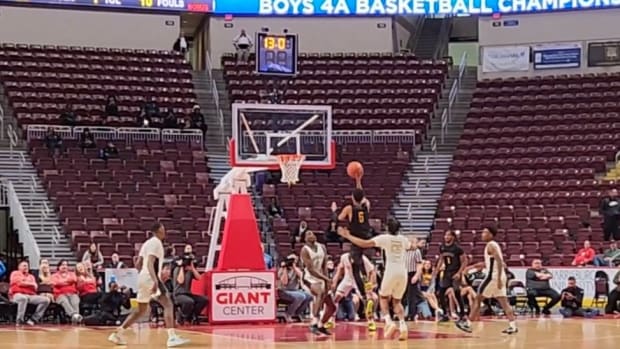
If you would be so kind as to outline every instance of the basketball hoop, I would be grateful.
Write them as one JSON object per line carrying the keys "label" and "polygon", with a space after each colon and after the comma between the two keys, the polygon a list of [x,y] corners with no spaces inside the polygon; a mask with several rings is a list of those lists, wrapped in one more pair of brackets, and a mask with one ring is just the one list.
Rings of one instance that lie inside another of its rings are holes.
{"label": "basketball hoop", "polygon": [[286,183],[290,185],[297,183],[299,180],[299,172],[302,165],[305,159],[305,155],[299,154],[281,154],[277,156],[279,165],[280,165],[282,175],[281,182]]}

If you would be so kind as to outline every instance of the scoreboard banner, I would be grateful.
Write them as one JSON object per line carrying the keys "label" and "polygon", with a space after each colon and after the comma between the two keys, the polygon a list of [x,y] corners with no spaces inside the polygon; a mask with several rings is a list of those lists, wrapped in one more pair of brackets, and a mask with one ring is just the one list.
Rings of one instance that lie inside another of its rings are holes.
{"label": "scoreboard banner", "polygon": [[250,15],[254,16],[263,15],[332,16],[382,16],[423,14],[427,15],[440,14],[486,14],[490,15],[495,13],[514,14],[518,13],[572,10],[582,10],[620,7],[620,0],[592,1],[564,0],[522,0],[518,1],[508,0],[214,0],[214,13],[221,15]]}
{"label": "scoreboard banner", "polygon": [[564,44],[553,44],[535,45],[532,47],[533,55],[533,66],[535,70],[550,69],[577,68],[581,67],[582,51],[582,47],[581,43],[566,43]]}
{"label": "scoreboard banner", "polygon": [[530,46],[504,46],[488,47],[482,47],[482,69],[483,73],[513,72],[528,71],[530,62]]}
{"label": "scoreboard banner", "polygon": [[86,7],[110,9],[125,9],[148,10],[172,12],[211,12],[213,0],[11,0],[0,0],[0,4],[28,4],[51,5],[65,6],[70,7],[74,6],[79,7]]}
{"label": "scoreboard banner", "polygon": [[606,42],[592,42],[588,43],[588,67],[595,67],[616,66],[620,65],[620,41],[608,41]]}

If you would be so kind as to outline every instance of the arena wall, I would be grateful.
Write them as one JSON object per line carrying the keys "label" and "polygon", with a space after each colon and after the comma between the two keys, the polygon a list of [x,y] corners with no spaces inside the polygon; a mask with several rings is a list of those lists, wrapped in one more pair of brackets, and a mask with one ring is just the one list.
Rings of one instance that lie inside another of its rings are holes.
{"label": "arena wall", "polygon": [[[620,71],[620,66],[602,67],[587,67],[587,47],[589,42],[612,41],[620,41],[620,27],[618,23],[620,16],[620,9],[608,9],[604,10],[576,11],[553,13],[544,13],[513,15],[507,15],[497,19],[487,16],[478,18],[478,30],[480,50],[480,58],[485,47],[494,46],[515,46],[545,44],[582,43],[582,59],[580,68],[534,70],[531,66],[529,71],[517,72],[483,73],[482,69],[478,69],[478,78],[499,78],[525,76],[541,76],[545,75],[614,72]],[[506,27],[506,21],[513,22]]]}
{"label": "arena wall", "polygon": [[0,6],[0,42],[6,43],[44,44],[147,49],[171,49],[180,32],[180,19],[178,15],[169,15],[126,13],[99,11],[86,11]]}
{"label": "arena wall", "polygon": [[222,17],[211,17],[210,22],[210,47],[209,51],[215,68],[219,68],[221,64],[221,56],[225,53],[234,51],[232,41],[239,33],[243,29],[254,38],[254,33],[267,26],[272,33],[281,33],[285,27],[291,33],[299,34],[299,52],[393,52],[394,48],[392,17],[370,18],[280,18],[236,17],[231,20],[227,20]]}

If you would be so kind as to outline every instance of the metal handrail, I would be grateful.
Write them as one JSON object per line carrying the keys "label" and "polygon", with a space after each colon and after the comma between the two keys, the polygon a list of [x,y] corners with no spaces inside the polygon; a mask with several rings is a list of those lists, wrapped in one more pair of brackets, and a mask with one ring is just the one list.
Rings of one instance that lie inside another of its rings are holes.
{"label": "metal handrail", "polygon": [[442,25],[438,37],[439,41],[437,45],[433,54],[433,58],[437,59],[443,56],[444,50],[445,52],[445,47],[449,41],[450,32],[452,25],[452,16],[446,16],[442,22]]}
{"label": "metal handrail", "polygon": [[447,130],[448,122],[448,112],[446,108],[444,108],[441,117],[441,144],[444,144],[445,140],[445,135],[447,135],[448,129]]}
{"label": "metal handrail", "polygon": [[407,47],[411,49],[414,52],[417,46],[422,32],[422,28],[424,24],[426,17],[427,16],[422,15],[418,15],[416,19],[415,23],[413,23],[414,28],[414,32],[412,36],[410,38],[407,44]]}
{"label": "metal handrail", "polygon": [[0,140],[4,140],[4,110],[1,104],[0,105]]}

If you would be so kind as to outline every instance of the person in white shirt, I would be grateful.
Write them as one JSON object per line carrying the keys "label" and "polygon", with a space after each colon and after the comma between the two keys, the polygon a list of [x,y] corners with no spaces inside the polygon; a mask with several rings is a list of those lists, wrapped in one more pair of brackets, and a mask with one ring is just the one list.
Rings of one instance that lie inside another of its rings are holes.
{"label": "person in white shirt", "polygon": [[244,29],[242,29],[239,35],[233,40],[233,44],[236,50],[237,54],[237,58],[238,62],[242,61],[247,62],[249,58],[250,50],[253,44],[251,39],[246,33]]}
{"label": "person in white shirt", "polygon": [[370,248],[377,247],[382,249],[385,254],[385,270],[379,291],[381,312],[386,324],[384,331],[384,338],[391,338],[397,328],[390,316],[389,309],[389,303],[391,298],[394,313],[399,319],[399,340],[406,340],[408,337],[408,331],[405,319],[404,309],[401,302],[407,286],[408,278],[407,268],[405,262],[405,257],[406,251],[412,248],[411,243],[406,237],[399,235],[400,223],[393,218],[388,218],[387,225],[388,234],[383,234],[368,240],[361,239],[351,235],[348,229],[344,228],[339,228],[339,234],[361,248]]}
{"label": "person in white shirt", "polygon": [[114,332],[107,339],[117,345],[126,345],[126,342],[122,336],[123,331],[129,327],[145,314],[150,311],[150,303],[152,299],[160,303],[164,309],[164,317],[165,325],[168,331],[168,336],[167,347],[176,347],[188,343],[189,340],[181,338],[174,332],[174,321],[173,306],[162,278],[161,272],[163,271],[164,253],[164,249],[162,241],[165,237],[166,233],[165,228],[160,222],[156,222],[151,229],[153,236],[146,241],[141,247],[136,265],[136,268],[141,270],[138,277],[137,296],[138,308],[128,316],[124,323]]}
{"label": "person in white shirt", "polygon": [[[355,292],[354,296],[361,298],[362,293],[358,288],[353,275],[352,259],[351,254],[347,252],[342,254],[336,272],[333,277],[332,284],[332,291],[335,291],[334,303],[338,306],[338,304],[342,299],[347,297],[353,290]],[[366,277],[369,282],[367,285],[369,289],[363,290],[364,294],[367,294],[370,298],[374,298],[374,302],[376,305],[376,295],[371,291],[375,288],[376,282],[376,272],[374,266],[364,254],[362,257],[364,265],[364,269],[367,273]],[[370,331],[376,331],[376,326],[373,314],[375,309],[371,308],[366,310],[366,317]]]}

